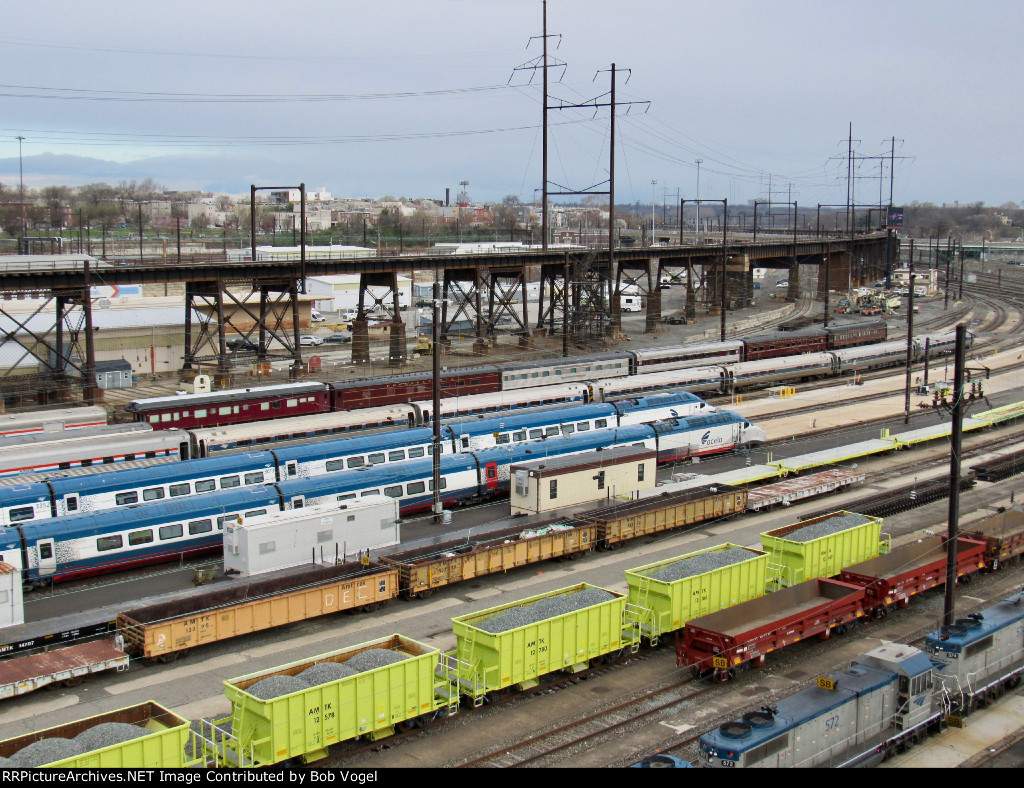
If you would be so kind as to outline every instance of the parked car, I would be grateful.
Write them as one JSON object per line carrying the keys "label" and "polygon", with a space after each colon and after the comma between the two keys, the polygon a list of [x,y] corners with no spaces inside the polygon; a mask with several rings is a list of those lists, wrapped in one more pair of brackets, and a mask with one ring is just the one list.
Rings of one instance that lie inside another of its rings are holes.
{"label": "parked car", "polygon": [[302,335],[300,338],[300,345],[305,346],[318,346],[324,343],[323,339],[314,335]]}
{"label": "parked car", "polygon": [[789,280],[781,280],[776,283],[775,287],[778,288],[788,288],[789,284]]}
{"label": "parked car", "polygon": [[254,352],[259,350],[259,346],[255,343],[247,339],[241,338],[236,338],[227,341],[226,345],[228,349],[236,351],[252,351]]}
{"label": "parked car", "polygon": [[324,344],[340,344],[349,343],[352,341],[352,337],[350,333],[337,333],[327,336],[324,340]]}

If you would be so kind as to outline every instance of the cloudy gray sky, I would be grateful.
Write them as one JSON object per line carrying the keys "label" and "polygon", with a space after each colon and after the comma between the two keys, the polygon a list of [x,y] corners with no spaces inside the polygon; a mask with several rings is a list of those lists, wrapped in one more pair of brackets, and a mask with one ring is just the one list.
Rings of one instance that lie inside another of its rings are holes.
{"label": "cloudy gray sky", "polygon": [[[20,136],[27,186],[151,178],[171,188],[247,193],[250,184],[325,187],[336,196],[442,197],[466,179],[473,200],[499,200],[512,193],[528,203],[541,184],[540,75],[513,69],[540,57],[542,0],[393,0],[371,3],[338,0],[148,3],[51,0],[44,4],[7,4],[0,42],[4,65],[0,93],[0,182],[17,186]],[[651,102],[620,109],[617,122],[616,202],[695,196],[699,158],[702,196],[742,201],[772,196],[804,205],[846,203],[846,135],[851,124],[858,160],[854,191],[857,204],[888,200],[890,139],[896,137],[894,202],[1024,202],[1020,142],[1024,114],[1019,77],[1024,71],[1024,4],[1017,0],[804,1],[548,0],[551,58],[567,66],[551,71],[554,102],[607,101],[610,65],[631,71],[619,75],[617,100]],[[552,112],[549,179],[560,186],[583,190],[607,179],[609,112],[601,109]]]}

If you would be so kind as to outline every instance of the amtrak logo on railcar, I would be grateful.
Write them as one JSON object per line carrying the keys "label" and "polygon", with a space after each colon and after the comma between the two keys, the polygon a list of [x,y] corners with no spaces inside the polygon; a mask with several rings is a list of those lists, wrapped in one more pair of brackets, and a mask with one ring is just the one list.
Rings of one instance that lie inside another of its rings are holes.
{"label": "amtrak logo on railcar", "polygon": [[721,444],[725,441],[722,437],[711,438],[711,431],[709,430],[703,434],[700,439],[701,445],[712,445]]}

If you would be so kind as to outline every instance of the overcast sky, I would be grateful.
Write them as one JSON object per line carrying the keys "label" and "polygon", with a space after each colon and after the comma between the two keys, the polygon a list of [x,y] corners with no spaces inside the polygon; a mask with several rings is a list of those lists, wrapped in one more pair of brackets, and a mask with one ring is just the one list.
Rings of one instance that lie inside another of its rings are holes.
{"label": "overcast sky", "polygon": [[[464,179],[473,201],[497,201],[510,194],[530,203],[541,185],[541,73],[513,70],[541,56],[542,0],[390,0],[370,3],[335,0],[153,3],[50,0],[42,5],[6,4],[1,42],[4,64],[0,100],[0,182],[18,188],[20,134],[26,187],[151,178],[169,188],[245,193],[251,184],[324,186],[335,196],[382,196],[454,198]],[[607,102],[612,62],[620,72],[616,100],[651,103],[619,107],[616,125],[616,203],[695,197],[699,157],[701,196],[742,201],[769,198],[809,205],[847,202],[846,137],[851,127],[857,160],[856,203],[888,201],[890,139],[897,138],[893,202],[1024,202],[1024,160],[1019,153],[1024,121],[1024,4],[1018,0],[789,1],[548,0],[550,55],[553,103]],[[552,111],[549,166],[552,188],[607,190],[609,110]]]}

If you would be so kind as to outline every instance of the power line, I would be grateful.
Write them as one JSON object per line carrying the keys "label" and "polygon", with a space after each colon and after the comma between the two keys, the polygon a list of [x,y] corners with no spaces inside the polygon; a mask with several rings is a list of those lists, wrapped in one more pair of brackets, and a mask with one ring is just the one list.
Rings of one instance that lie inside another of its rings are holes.
{"label": "power line", "polygon": [[[71,101],[186,103],[281,103],[304,102],[336,102],[422,98],[510,90],[510,85],[500,85],[386,93],[348,94],[219,94],[119,91],[0,84],[0,97]],[[20,93],[3,91],[48,91],[44,93]]]}

